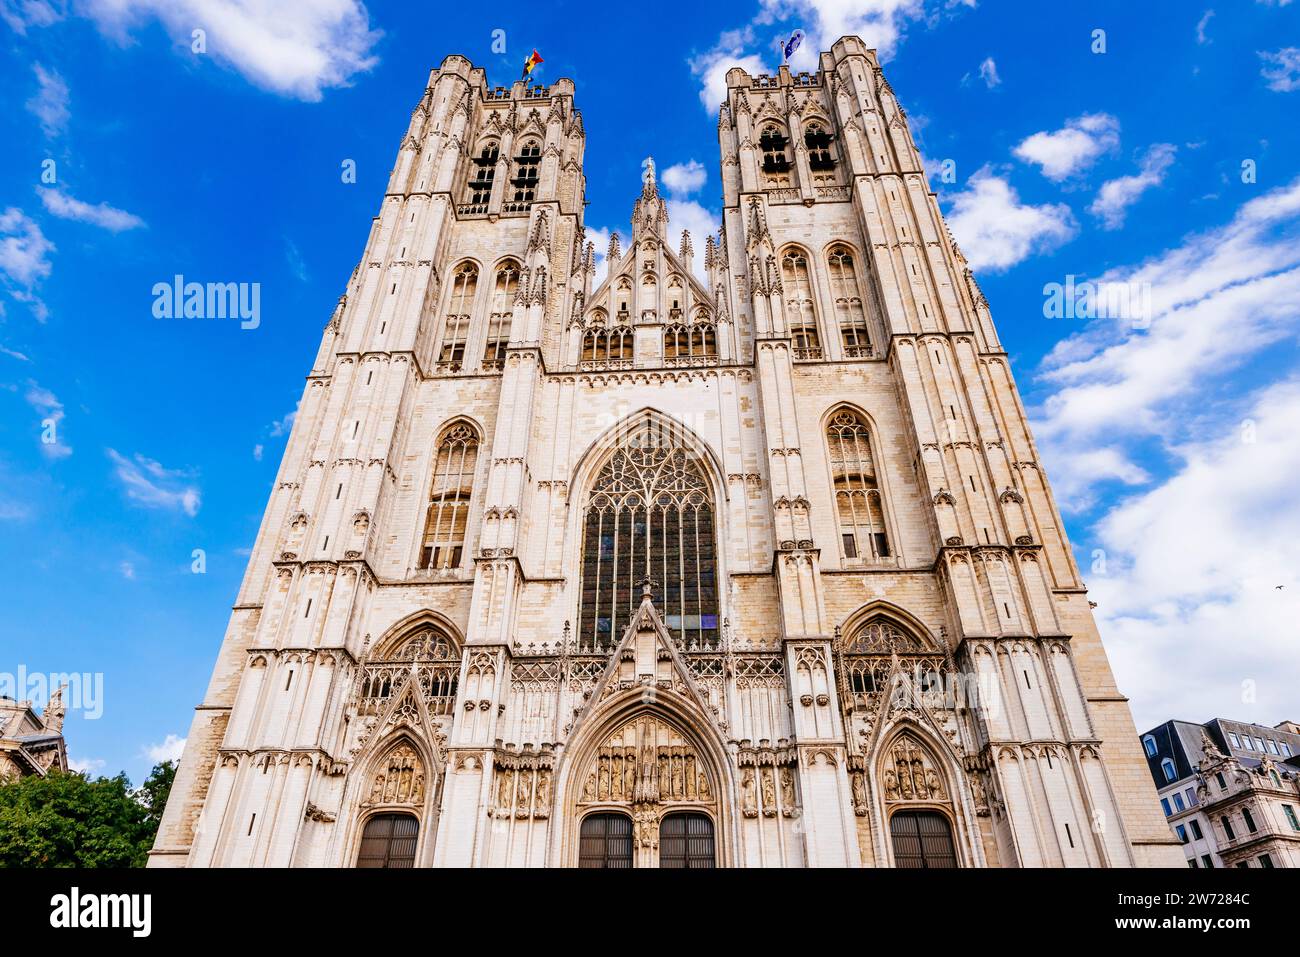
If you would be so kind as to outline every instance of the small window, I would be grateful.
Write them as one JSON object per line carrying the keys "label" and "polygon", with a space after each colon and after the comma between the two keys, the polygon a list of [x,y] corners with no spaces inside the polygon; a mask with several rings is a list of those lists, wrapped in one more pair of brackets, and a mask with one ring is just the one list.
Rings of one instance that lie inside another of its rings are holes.
{"label": "small window", "polygon": [[1178,813],[1187,810],[1181,794],[1175,793],[1173,796],[1173,801]]}
{"label": "small window", "polygon": [[1253,834],[1257,832],[1258,829],[1249,808],[1242,808],[1242,815],[1248,831]]}
{"label": "small window", "polygon": [[1203,839],[1203,832],[1197,819],[1194,818],[1189,821],[1192,837],[1197,840]]}
{"label": "small window", "polygon": [[1214,867],[1212,855],[1206,854],[1202,856],[1202,863],[1206,869],[1213,869]]}
{"label": "small window", "polygon": [[1282,756],[1291,757],[1292,751],[1288,743],[1284,742],[1279,742],[1279,746]]}
{"label": "small window", "polygon": [[1160,801],[1166,817],[1171,816],[1173,812],[1172,808],[1168,799],[1165,798]]}
{"label": "small window", "polygon": [[1175,829],[1177,835],[1181,843],[1185,844],[1189,843],[1188,831],[1184,825],[1178,825]]}
{"label": "small window", "polygon": [[1199,802],[1194,789],[1189,787],[1185,792],[1187,799],[1188,806],[1193,807],[1197,806]]}
{"label": "small window", "polygon": [[1279,753],[1277,745],[1277,742],[1272,739],[1267,739],[1265,743],[1269,752],[1274,755],[1278,755]]}
{"label": "small window", "polygon": [[1290,805],[1283,805],[1284,814],[1292,830],[1300,831],[1300,818],[1297,817],[1296,809]]}
{"label": "small window", "polygon": [[1166,782],[1173,782],[1177,776],[1175,766],[1171,759],[1166,758],[1161,760],[1161,766]]}
{"label": "small window", "polygon": [[1156,757],[1158,750],[1154,737],[1150,735],[1146,735],[1143,739],[1144,748],[1148,757]]}
{"label": "small window", "polygon": [[1266,869],[1273,869],[1274,865],[1270,855],[1266,853],[1261,855],[1259,859],[1260,867]]}
{"label": "small window", "polygon": [[1241,741],[1235,733],[1229,731],[1228,736],[1232,747],[1240,749],[1242,746]]}
{"label": "small window", "polygon": [[1223,828],[1226,839],[1230,841],[1235,840],[1235,833],[1230,820],[1226,815],[1221,817],[1221,824]]}
{"label": "small window", "polygon": [[1216,781],[1220,790],[1227,790],[1227,785],[1224,776],[1220,771],[1216,775]]}

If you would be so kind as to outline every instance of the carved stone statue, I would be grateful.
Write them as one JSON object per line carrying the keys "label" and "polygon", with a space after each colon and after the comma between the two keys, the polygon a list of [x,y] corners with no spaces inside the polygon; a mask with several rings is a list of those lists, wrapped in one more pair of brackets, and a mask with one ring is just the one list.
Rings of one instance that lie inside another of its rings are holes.
{"label": "carved stone statue", "polygon": [[742,777],[741,787],[742,791],[742,806],[744,816],[748,818],[758,817],[756,785],[753,768],[747,768]]}
{"label": "carved stone statue", "polygon": [[785,816],[789,816],[797,804],[796,800],[793,771],[788,767],[783,767],[780,772],[782,809]]}

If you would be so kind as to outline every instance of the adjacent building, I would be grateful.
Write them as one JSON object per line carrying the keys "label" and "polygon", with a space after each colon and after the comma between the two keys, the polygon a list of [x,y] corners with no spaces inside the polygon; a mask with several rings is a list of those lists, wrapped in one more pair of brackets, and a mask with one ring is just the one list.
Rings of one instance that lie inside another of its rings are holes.
{"label": "adjacent building", "polygon": [[1155,799],[1126,700],[1116,685],[989,306],[945,225],[900,105],[870,48],[847,36],[822,55],[816,73],[753,76],[732,68],[717,122],[723,230],[708,238],[673,232],[652,162],[630,180],[631,230],[611,241],[600,278],[585,223],[585,125],[571,81],[495,88],[465,57],[446,57],[417,102],[359,264],[324,331],[210,684],[194,720],[151,861],[155,866],[1072,867],[1182,866]]}
{"label": "adjacent building", "polygon": [[43,776],[53,771],[68,771],[66,747],[62,731],[66,710],[60,689],[53,695],[42,713],[38,715],[30,701],[19,701],[6,696],[0,696],[0,780],[34,775]]}
{"label": "adjacent building", "polygon": [[1300,867],[1300,727],[1294,722],[1283,722],[1274,727],[1216,718],[1205,724],[1173,720],[1148,731],[1141,739],[1163,812],[1183,848],[1188,867],[1196,868],[1229,867]]}

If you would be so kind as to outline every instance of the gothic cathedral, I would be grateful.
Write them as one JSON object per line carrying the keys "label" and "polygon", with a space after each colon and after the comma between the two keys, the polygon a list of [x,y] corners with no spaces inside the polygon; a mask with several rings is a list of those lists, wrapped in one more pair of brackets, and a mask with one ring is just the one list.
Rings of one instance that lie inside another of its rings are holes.
{"label": "gothic cathedral", "polygon": [[845,36],[811,74],[754,76],[733,68],[718,119],[724,224],[698,255],[689,234],[673,237],[652,162],[646,164],[626,250],[611,240],[601,281],[584,225],[584,128],[570,81],[496,88],[464,57],[446,57],[417,104],[362,257],[323,335],[205,699],[198,708],[151,861],[154,866],[468,867],[1121,867],[1183,864],[1161,815],[1125,699],[1116,687],[989,308],[944,224],[901,109],[871,50]]}

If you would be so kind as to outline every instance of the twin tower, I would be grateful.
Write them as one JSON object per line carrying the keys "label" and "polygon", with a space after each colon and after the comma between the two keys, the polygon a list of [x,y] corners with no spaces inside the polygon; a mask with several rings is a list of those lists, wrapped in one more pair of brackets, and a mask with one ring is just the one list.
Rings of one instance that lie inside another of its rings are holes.
{"label": "twin tower", "polygon": [[614,238],[600,270],[584,231],[584,124],[570,83],[489,87],[483,70],[458,55],[443,60],[416,106],[360,261],[324,332],[207,692],[197,711],[151,861],[152,866],[994,867],[1182,864],[1157,804],[1125,699],[1116,688],[988,306],[945,226],[903,114],[872,50],[848,36],[821,55],[816,74],[757,76],[733,68],[719,116],[723,222],[719,236],[675,235],[650,162],[644,172],[626,250]]}

